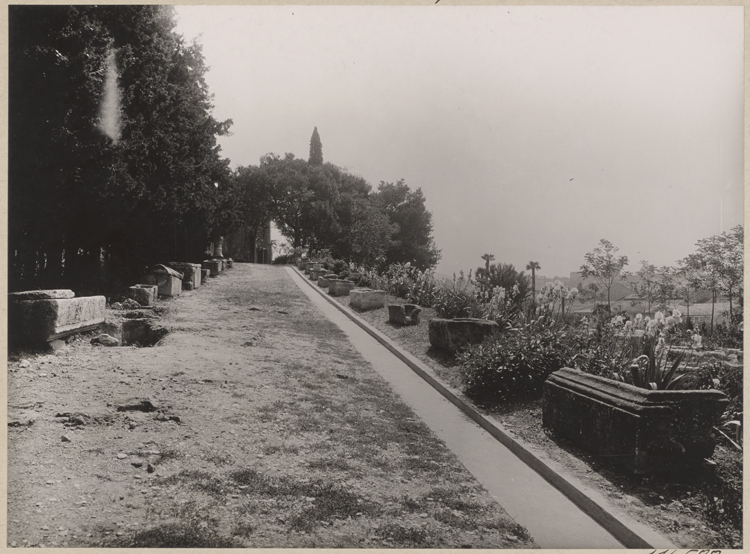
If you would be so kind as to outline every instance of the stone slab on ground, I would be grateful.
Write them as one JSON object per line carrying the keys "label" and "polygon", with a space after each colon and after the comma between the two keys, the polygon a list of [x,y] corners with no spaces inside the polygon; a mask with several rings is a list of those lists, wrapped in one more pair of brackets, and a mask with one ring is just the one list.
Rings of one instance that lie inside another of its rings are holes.
{"label": "stone slab on ground", "polygon": [[8,308],[9,329],[15,341],[26,344],[36,344],[49,343],[76,333],[93,329],[103,322],[105,317],[106,300],[104,296],[35,300],[26,300],[9,303]]}
{"label": "stone slab on ground", "polygon": [[382,308],[385,306],[386,298],[386,292],[381,290],[365,289],[355,289],[350,292],[350,305],[354,308],[363,311]]}
{"label": "stone slab on ground", "polygon": [[689,462],[698,462],[712,455],[715,447],[713,428],[719,421],[728,401],[724,393],[714,390],[648,390],[570,369],[565,368],[552,374],[544,384],[543,425],[556,435],[567,439],[595,454],[617,462],[638,474],[674,471]]}
{"label": "stone slab on ground", "polygon": [[488,336],[498,334],[500,330],[498,324],[494,321],[470,318],[443,319],[435,318],[429,321],[429,339],[432,346],[441,350],[453,352],[470,345],[481,343]]}
{"label": "stone slab on ground", "polygon": [[137,284],[128,288],[128,297],[138,302],[142,306],[150,306],[156,303],[158,292],[158,285],[142,284]]}
{"label": "stone slab on ground", "polygon": [[183,274],[182,287],[185,290],[192,290],[199,287],[201,283],[201,277],[200,273],[201,269],[201,264],[198,264],[186,262],[168,262],[168,266]]}

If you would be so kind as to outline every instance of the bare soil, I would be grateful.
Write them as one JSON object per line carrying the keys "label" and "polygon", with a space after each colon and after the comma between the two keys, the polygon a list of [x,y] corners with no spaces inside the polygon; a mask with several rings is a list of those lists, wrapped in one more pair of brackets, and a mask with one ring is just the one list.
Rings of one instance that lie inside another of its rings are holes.
{"label": "bare soil", "polygon": [[[565,441],[548,436],[543,428],[541,399],[537,398],[505,402],[501,404],[480,404],[465,396],[462,399],[473,405],[479,412],[501,424],[509,433],[543,458],[550,459],[579,481],[599,492],[611,502],[635,519],[657,530],[678,546],[686,548],[742,548],[742,453],[718,435],[718,442],[714,456],[699,467],[686,468],[683,475],[641,477],[630,475]],[[454,356],[436,350],[430,345],[428,331],[429,320],[437,316],[432,308],[422,308],[419,325],[401,327],[388,322],[388,312],[386,308],[356,314],[427,365],[437,377],[455,389],[461,390],[460,370]],[[388,296],[388,303],[406,303],[404,299]],[[349,306],[349,297],[335,297],[342,305]]]}
{"label": "bare soil", "polygon": [[[9,359],[8,388],[9,417],[8,440],[8,545],[22,547],[435,547],[534,548],[527,531],[517,525],[350,345],[342,331],[322,316],[280,267],[238,264],[200,288],[161,304],[167,308],[162,322],[171,332],[152,348],[93,346],[90,336],[80,336],[54,354],[12,353]],[[129,398],[149,399],[136,406]],[[117,411],[128,403],[137,410]]]}

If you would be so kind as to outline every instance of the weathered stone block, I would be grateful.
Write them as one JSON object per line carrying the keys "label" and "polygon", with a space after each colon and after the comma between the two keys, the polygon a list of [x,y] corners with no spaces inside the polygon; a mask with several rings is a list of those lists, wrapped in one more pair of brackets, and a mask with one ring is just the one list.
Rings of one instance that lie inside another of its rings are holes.
{"label": "weathered stone block", "polygon": [[233,267],[233,264],[234,262],[232,258],[227,258],[226,261],[226,266],[228,269]]}
{"label": "weathered stone block", "polygon": [[311,269],[310,272],[310,279],[312,280],[316,280],[328,273],[329,270],[328,270],[324,268],[319,268],[315,269]]}
{"label": "weathered stone block", "polygon": [[329,294],[333,296],[347,296],[354,287],[354,283],[351,281],[339,279],[333,279],[329,281]]}
{"label": "weathered stone block", "polygon": [[421,312],[421,308],[415,304],[403,304],[406,318],[406,324],[414,325],[418,325],[420,321],[419,316]]}
{"label": "weathered stone block", "polygon": [[105,317],[106,300],[104,296],[14,301],[8,304],[8,316],[9,330],[14,341],[21,343],[41,345],[76,333],[93,329],[103,322]]}
{"label": "weathered stone block", "polygon": [[419,316],[421,309],[418,305],[412,304],[388,304],[389,319],[389,323],[400,325],[417,325],[419,322]]}
{"label": "weathered stone block", "polygon": [[8,295],[8,301],[11,302],[25,300],[58,299],[74,298],[75,294],[72,290],[64,289],[58,289],[54,290],[39,290],[10,293]]}
{"label": "weathered stone block", "polygon": [[167,265],[171,268],[183,274],[182,287],[185,290],[192,290],[199,287],[201,283],[201,274],[200,276],[201,265],[192,263],[182,262],[169,262]]}
{"label": "weathered stone block", "polygon": [[206,281],[210,273],[210,270],[208,269],[201,269],[201,284],[205,284]]}
{"label": "weathered stone block", "polygon": [[158,286],[158,296],[169,297],[180,295],[182,288],[182,284],[183,274],[163,265],[159,264],[148,269],[144,273],[144,279],[147,284]]}
{"label": "weathered stone block", "polygon": [[714,390],[658,391],[642,389],[623,383],[565,368],[552,374],[544,384],[543,411],[543,426],[556,435],[565,438],[597,455],[618,463],[638,474],[665,472],[679,468],[689,461],[698,461],[712,455],[715,445],[712,429],[719,421],[728,401],[722,392]]}
{"label": "weathered stone block", "polygon": [[385,306],[386,298],[386,292],[381,290],[363,289],[355,289],[350,292],[351,301],[350,302],[350,306],[356,309],[363,311],[381,308]]}
{"label": "weathered stone block", "polygon": [[208,269],[211,277],[217,277],[222,270],[222,265],[220,260],[215,259],[213,260],[207,260],[203,261],[202,266],[203,269]]}
{"label": "weathered stone block", "polygon": [[128,296],[143,306],[149,306],[154,304],[156,300],[158,292],[158,285],[138,284],[128,288]]}
{"label": "weathered stone block", "polygon": [[470,345],[481,343],[486,337],[499,333],[499,327],[496,322],[482,319],[467,318],[445,319],[436,318],[429,321],[429,339],[432,346],[438,349],[453,352]]}

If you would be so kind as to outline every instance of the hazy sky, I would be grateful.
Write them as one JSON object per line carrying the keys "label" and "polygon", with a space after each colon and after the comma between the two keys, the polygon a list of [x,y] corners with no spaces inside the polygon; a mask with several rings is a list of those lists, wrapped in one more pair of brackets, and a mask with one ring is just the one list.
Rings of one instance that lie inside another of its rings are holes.
{"label": "hazy sky", "polygon": [[360,6],[180,6],[178,31],[190,39],[198,36],[210,69],[206,76],[218,119],[233,118],[232,136],[221,139],[223,154],[236,165],[257,165],[262,154],[291,152],[306,159],[314,125],[321,135],[324,159],[365,178],[374,186],[403,178],[412,189],[421,187],[433,216],[435,240],[443,255],[437,271],[446,273],[480,266],[486,251],[522,270],[530,259],[541,263],[541,276],[565,275],[578,269],[586,253],[605,237],[630,258],[630,270],[637,270],[643,258],[657,265],[670,264],[694,251],[694,242],[743,222],[743,7],[532,7],[439,5],[430,7]]}

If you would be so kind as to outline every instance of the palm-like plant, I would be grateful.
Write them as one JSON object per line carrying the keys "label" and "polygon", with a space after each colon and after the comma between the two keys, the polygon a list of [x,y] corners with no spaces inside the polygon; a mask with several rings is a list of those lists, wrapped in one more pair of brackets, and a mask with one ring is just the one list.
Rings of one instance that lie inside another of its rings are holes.
{"label": "palm-like plant", "polygon": [[[685,357],[685,352],[680,352],[672,363],[668,363],[668,349],[664,348],[658,349],[658,337],[646,336],[642,339],[642,354],[631,360],[629,367],[614,375],[617,380],[648,390],[683,390],[695,388],[695,373],[684,371],[678,375],[677,371]],[[628,345],[633,355],[637,347],[638,338],[634,337],[635,341]]]}
{"label": "palm-like plant", "polygon": [[532,305],[535,305],[535,271],[541,268],[539,263],[535,261],[531,261],[526,265],[526,270],[530,270],[532,274],[532,296],[531,294],[532,301]]}

